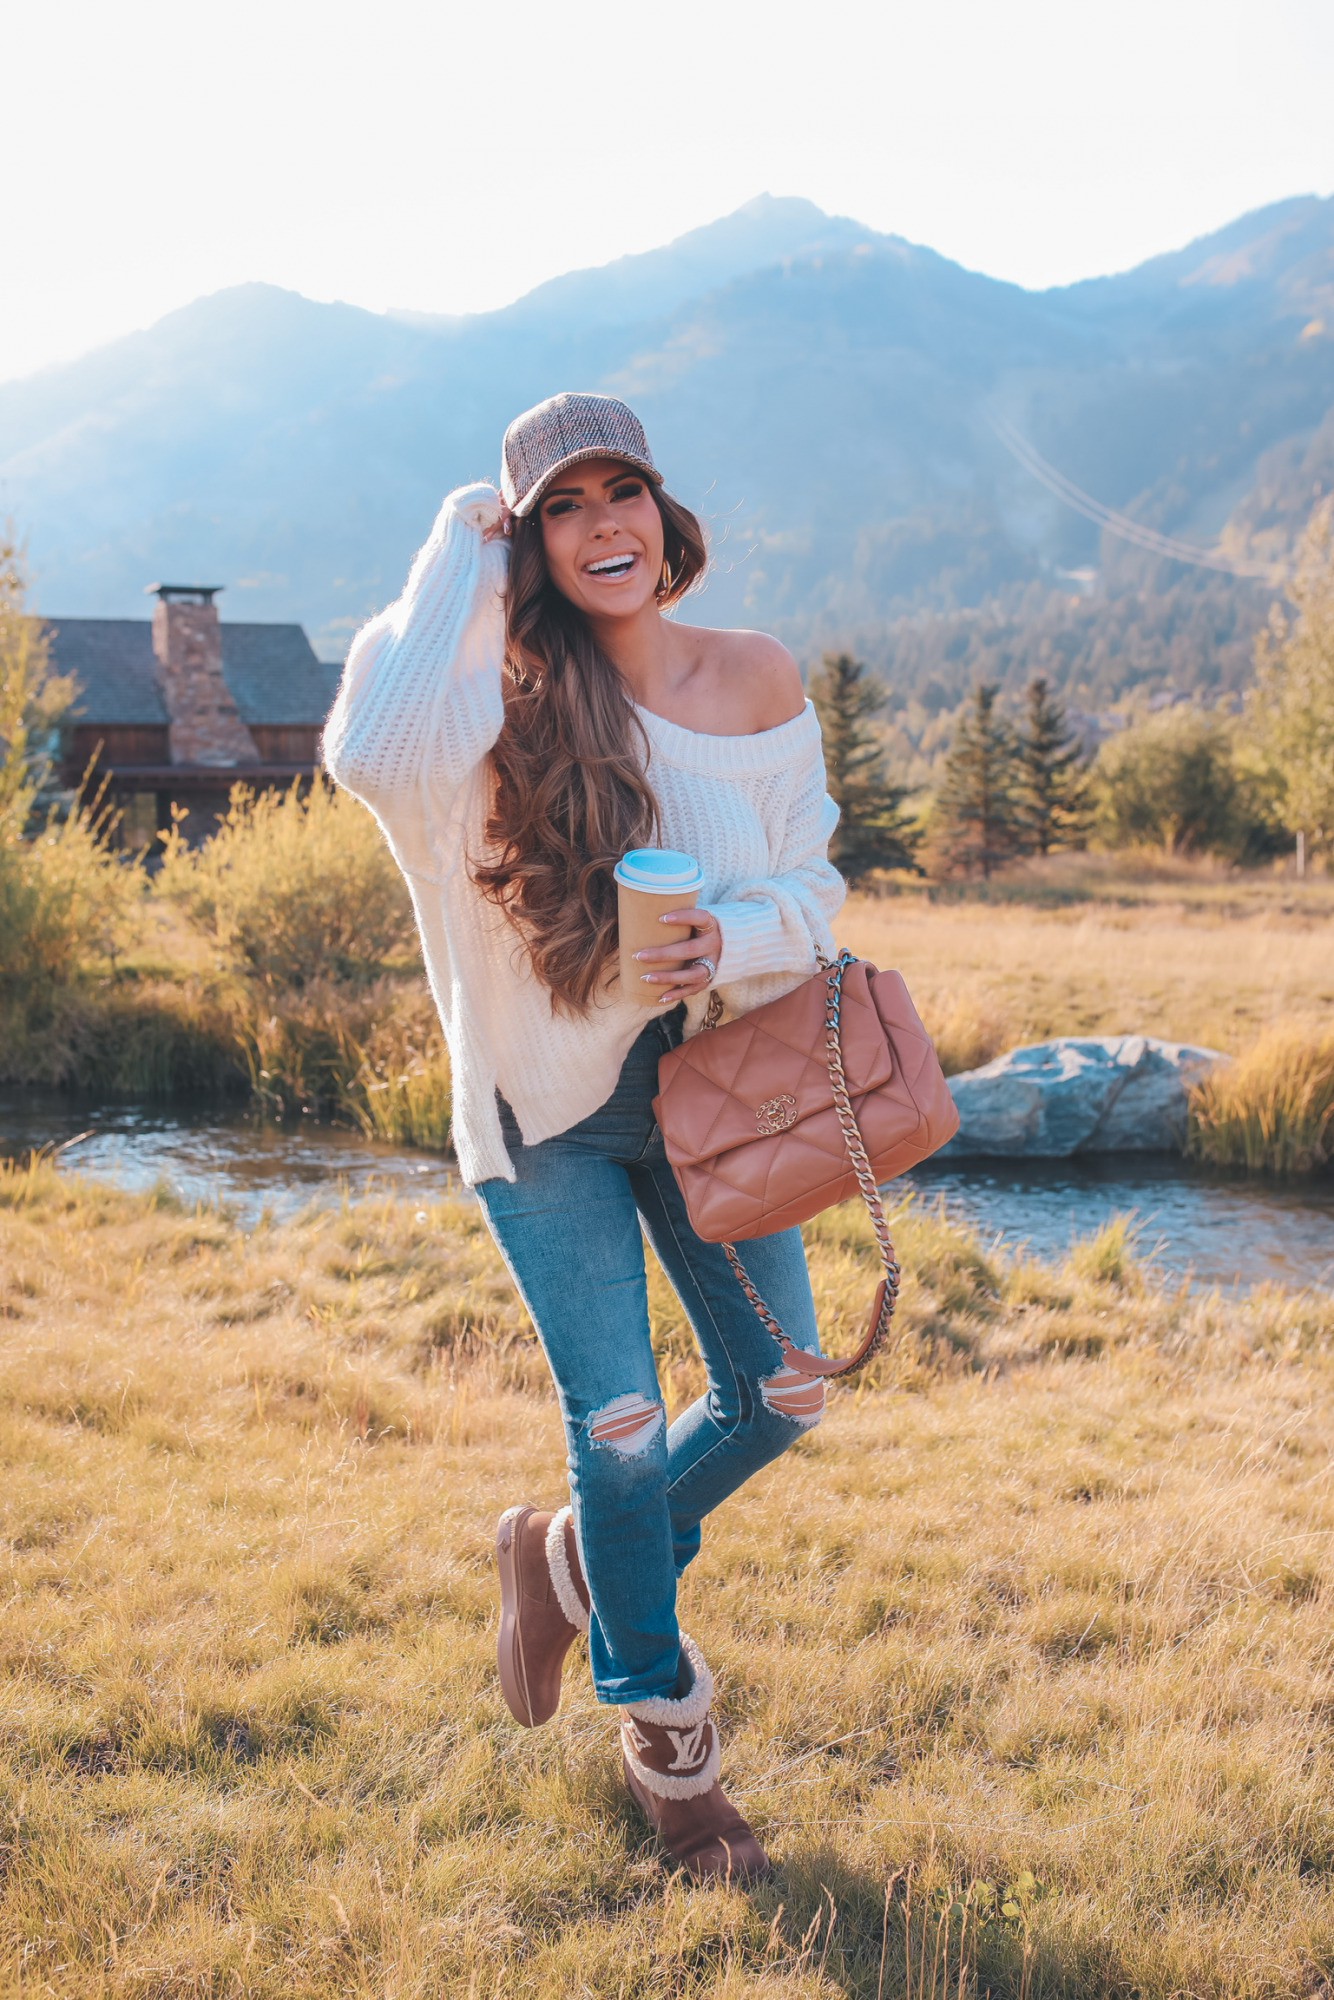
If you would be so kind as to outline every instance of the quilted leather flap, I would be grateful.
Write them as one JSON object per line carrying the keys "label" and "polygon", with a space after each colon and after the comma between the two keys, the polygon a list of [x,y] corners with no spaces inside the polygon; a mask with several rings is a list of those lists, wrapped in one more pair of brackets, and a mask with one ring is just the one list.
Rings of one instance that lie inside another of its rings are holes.
{"label": "quilted leather flap", "polygon": [[[832,1094],[826,1058],[824,980],[810,979],[783,998],[717,1029],[703,1031],[660,1059],[656,1108],[673,1164],[682,1166],[703,1161],[832,1109]],[[841,1029],[845,1068],[854,1097],[878,1088],[889,1081],[893,1068],[891,1053],[869,981],[876,968],[858,960],[847,968],[842,983]]]}
{"label": "quilted leather flap", "polygon": [[924,1069],[934,1068],[937,1061],[932,1041],[921,1021],[901,975],[897,971],[872,972],[871,988],[885,1033],[893,1049],[900,1074],[910,1087],[917,1083]]}

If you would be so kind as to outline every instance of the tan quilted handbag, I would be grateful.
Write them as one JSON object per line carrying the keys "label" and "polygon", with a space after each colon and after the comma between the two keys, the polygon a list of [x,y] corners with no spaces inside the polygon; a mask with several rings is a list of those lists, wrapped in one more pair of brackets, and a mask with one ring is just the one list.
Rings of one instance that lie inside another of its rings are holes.
{"label": "tan quilted handbag", "polygon": [[[721,1244],[754,1309],[781,1345],[786,1364],[809,1376],[845,1374],[868,1360],[884,1338],[897,1298],[899,1272],[877,1188],[942,1147],[958,1128],[958,1114],[932,1045],[898,972],[882,971],[844,950],[836,961],[780,999],[687,1041],[660,1058],[654,1108],[694,1231],[704,1240]],[[884,1268],[865,1337],[856,1353],[844,1361],[811,1354],[790,1342],[749,1279],[733,1244],[801,1223],[860,1190],[870,1213]]]}

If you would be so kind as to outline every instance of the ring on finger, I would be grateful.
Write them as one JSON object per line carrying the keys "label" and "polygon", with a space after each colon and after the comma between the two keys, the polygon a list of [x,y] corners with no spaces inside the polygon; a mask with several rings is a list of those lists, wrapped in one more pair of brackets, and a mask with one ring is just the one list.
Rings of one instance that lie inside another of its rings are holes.
{"label": "ring on finger", "polygon": [[693,965],[705,969],[707,974],[707,983],[711,983],[717,977],[717,966],[715,961],[707,955],[701,955],[692,961]]}

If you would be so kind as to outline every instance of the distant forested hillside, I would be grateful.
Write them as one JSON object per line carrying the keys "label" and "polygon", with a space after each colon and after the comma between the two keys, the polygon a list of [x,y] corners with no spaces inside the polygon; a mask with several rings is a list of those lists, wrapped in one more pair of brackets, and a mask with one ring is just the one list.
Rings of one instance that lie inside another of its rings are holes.
{"label": "distant forested hillside", "polygon": [[1334,200],[1294,197],[1127,274],[1031,294],[799,201],[764,198],[664,249],[554,281],[501,312],[455,320],[376,315],[256,285],[221,292],[72,364],[0,387],[0,507],[28,529],[42,611],[126,616],[142,609],[142,585],[162,575],[227,583],[231,618],[302,620],[327,654],[394,592],[446,489],[495,472],[501,429],[515,411],[564,386],[622,393],[641,411],[673,488],[708,518],[716,560],[698,617],[776,628],[804,658],[846,644],[885,668],[903,695],[947,709],[982,674],[1015,686],[1040,667],[1085,707],[1100,707],[1133,685],[1230,688],[1241,681],[1273,583],[1153,559],[1120,543],[1052,494],[1001,439],[1006,424],[1093,499],[1247,568],[1281,564],[1316,495],[1334,485]]}
{"label": "distant forested hillside", "polygon": [[1114,577],[1091,592],[1054,588],[1044,578],[1007,585],[980,605],[900,615],[846,637],[846,643],[885,676],[900,700],[916,700],[931,713],[954,708],[979,681],[994,681],[1012,695],[1040,673],[1073,704],[1096,713],[1122,701],[1127,695],[1171,688],[1213,699],[1241,690],[1249,677],[1255,633],[1266,617],[1275,592],[1258,582],[1155,564],[1178,573],[1133,580]]}

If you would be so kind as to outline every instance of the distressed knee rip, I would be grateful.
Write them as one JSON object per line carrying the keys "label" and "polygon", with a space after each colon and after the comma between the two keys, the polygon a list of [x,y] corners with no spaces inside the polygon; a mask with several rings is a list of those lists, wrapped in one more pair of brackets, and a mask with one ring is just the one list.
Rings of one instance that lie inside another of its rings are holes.
{"label": "distressed knee rip", "polygon": [[613,1450],[622,1456],[633,1457],[645,1452],[665,1425],[664,1405],[634,1391],[613,1399],[592,1415],[588,1422],[588,1434],[593,1443]]}
{"label": "distressed knee rip", "polygon": [[766,1408],[792,1422],[801,1429],[813,1427],[823,1417],[825,1406],[825,1386],[822,1378],[808,1376],[789,1366],[785,1366],[775,1374],[760,1381],[760,1390]]}

